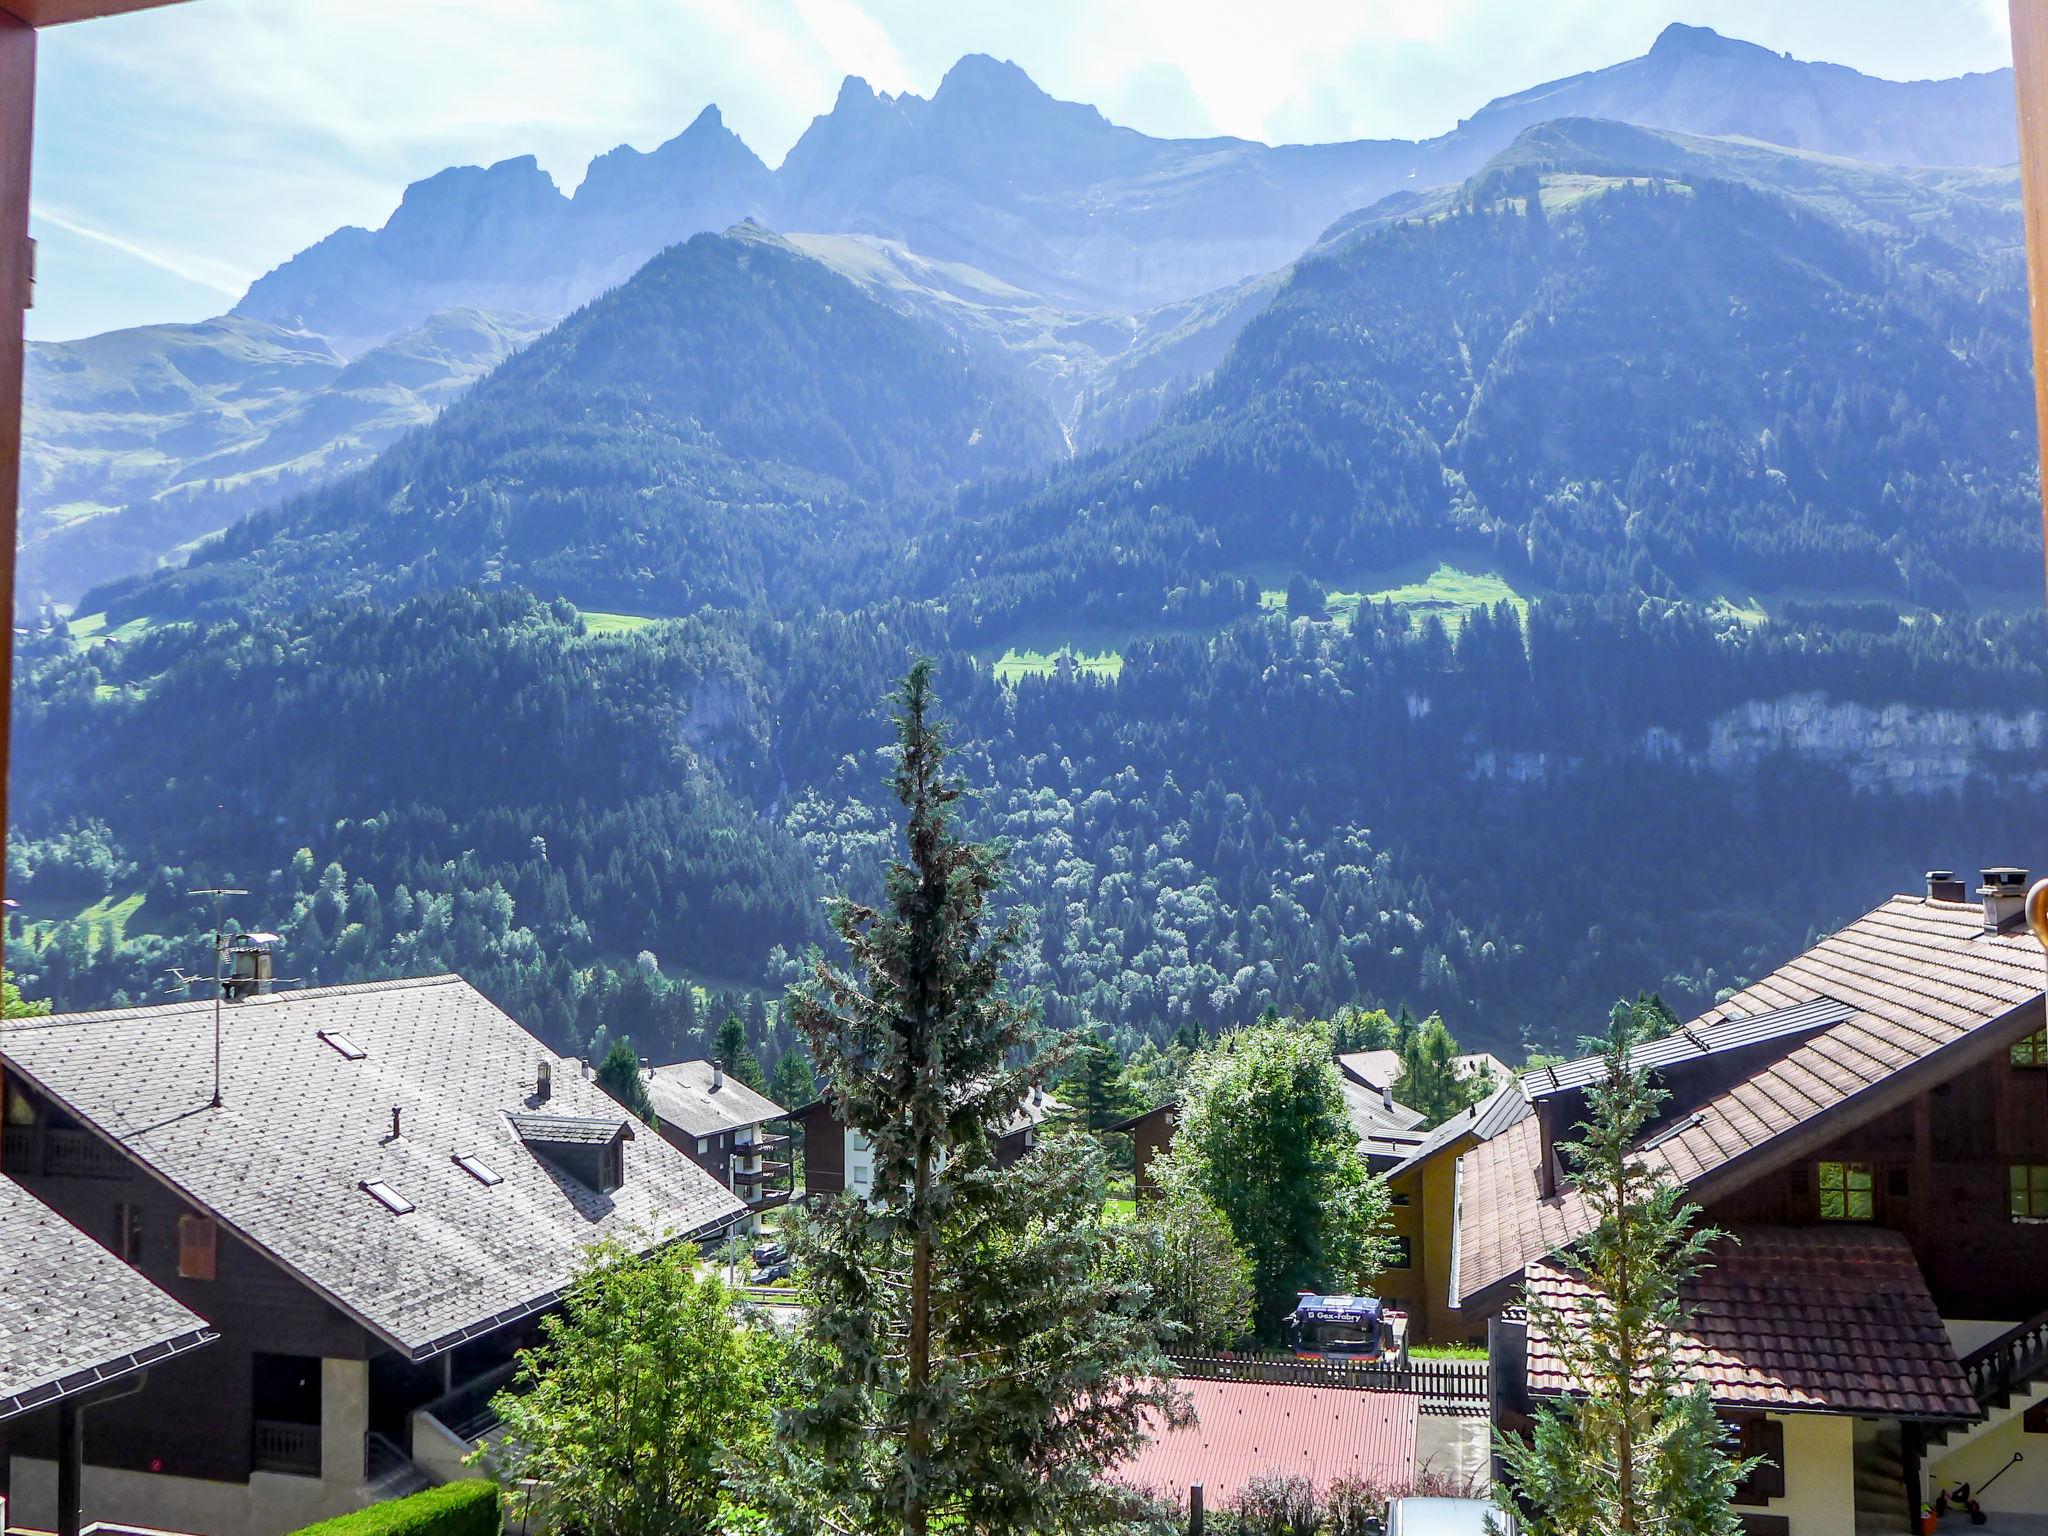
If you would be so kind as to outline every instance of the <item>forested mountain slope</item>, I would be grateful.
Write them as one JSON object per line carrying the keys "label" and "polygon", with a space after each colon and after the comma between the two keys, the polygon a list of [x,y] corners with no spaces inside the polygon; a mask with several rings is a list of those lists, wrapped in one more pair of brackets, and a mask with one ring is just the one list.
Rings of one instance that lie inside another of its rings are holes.
{"label": "forested mountain slope", "polygon": [[936,654],[965,769],[988,793],[966,807],[977,831],[1012,841],[1015,900],[1035,916],[1036,942],[1017,980],[1041,990],[1055,1024],[1098,1023],[1122,1043],[1247,1020],[1267,1005],[1321,1012],[1355,1001],[1443,1009],[1460,1038],[1511,1051],[1525,1039],[1567,1048],[1617,994],[1658,987],[1683,1014],[1935,864],[2023,860],[2048,839],[2039,754],[2048,746],[2038,622],[1850,623],[1839,613],[1752,626],[1648,600],[1477,611],[1458,631],[1364,608],[1349,628],[1269,618],[1131,647],[1118,676],[1002,682],[946,641],[946,615],[920,606],[773,621],[714,615],[604,635],[564,606],[470,588],[383,607],[349,604],[76,646],[54,637],[29,644],[17,692],[11,961],[28,989],[69,1008],[156,995],[167,965],[204,969],[194,885],[249,885],[237,915],[285,934],[283,974],[318,982],[457,966],[565,1048],[585,1049],[604,1027],[651,1053],[700,1051],[686,977],[778,991],[822,928],[822,895],[840,887],[868,894],[895,835],[885,790],[883,692],[913,654]]}
{"label": "forested mountain slope", "polygon": [[856,602],[863,555],[901,544],[913,517],[970,479],[1029,470],[1062,452],[1058,425],[1014,373],[987,367],[946,332],[877,303],[833,272],[758,228],[679,245],[506,364],[456,406],[370,467],[246,524],[234,540],[202,551],[190,568],[105,590],[87,606],[178,615],[300,603],[340,595],[392,596],[479,581],[511,582],[635,612],[685,613],[707,605],[781,604],[829,595]]}
{"label": "forested mountain slope", "polygon": [[1495,561],[1557,591],[1691,593],[1718,576],[1767,589],[1873,590],[1936,606],[1960,603],[1964,586],[2021,586],[2040,549],[2023,288],[2018,272],[1977,252],[1927,242],[1905,252],[1780,197],[1730,182],[1562,169],[1560,160],[1484,174],[1445,212],[1384,222],[1301,263],[1271,305],[1251,320],[1210,381],[1149,434],[1024,492],[996,490],[925,552],[924,589],[973,606],[993,628],[1045,610],[1100,620],[1158,612],[1170,592],[1274,560],[1336,574],[1448,549]]}

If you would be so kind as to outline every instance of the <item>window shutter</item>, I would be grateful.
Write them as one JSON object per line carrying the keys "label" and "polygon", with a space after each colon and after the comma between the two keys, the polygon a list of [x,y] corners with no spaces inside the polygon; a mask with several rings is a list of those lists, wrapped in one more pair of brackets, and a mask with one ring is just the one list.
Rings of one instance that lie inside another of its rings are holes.
{"label": "window shutter", "polygon": [[212,1281],[217,1277],[217,1227],[213,1221],[205,1217],[183,1216],[179,1218],[179,1275],[184,1278]]}
{"label": "window shutter", "polygon": [[1741,1419],[1736,1426],[1738,1442],[1737,1459],[1765,1458],[1736,1489],[1732,1502],[1744,1505],[1761,1505],[1785,1495],[1786,1483],[1784,1468],[1784,1425],[1760,1414]]}

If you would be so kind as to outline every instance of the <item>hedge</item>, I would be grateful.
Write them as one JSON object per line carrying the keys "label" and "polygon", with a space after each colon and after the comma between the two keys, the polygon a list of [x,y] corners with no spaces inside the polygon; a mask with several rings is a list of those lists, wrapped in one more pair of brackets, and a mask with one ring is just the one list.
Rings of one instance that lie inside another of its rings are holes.
{"label": "hedge", "polygon": [[474,1479],[450,1483],[302,1528],[292,1536],[499,1536],[503,1522],[498,1486],[487,1480]]}

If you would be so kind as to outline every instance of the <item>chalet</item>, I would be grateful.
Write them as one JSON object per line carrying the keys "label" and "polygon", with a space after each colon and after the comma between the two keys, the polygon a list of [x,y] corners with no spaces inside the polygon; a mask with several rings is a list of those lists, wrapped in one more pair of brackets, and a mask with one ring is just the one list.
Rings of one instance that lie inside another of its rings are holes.
{"label": "chalet", "polygon": [[[872,1150],[862,1133],[842,1126],[830,1099],[822,1098],[789,1113],[789,1120],[802,1130],[805,1155],[805,1197],[840,1194],[850,1189],[864,1196],[872,1189],[873,1167]],[[997,1166],[1010,1167],[1035,1145],[1040,1129],[1059,1109],[1041,1090],[1035,1090],[1005,1126],[994,1142]]]}
{"label": "chalet", "polygon": [[647,1073],[646,1085],[662,1137],[735,1193],[756,1216],[787,1203],[793,1192],[789,1135],[771,1130],[789,1111],[725,1072],[718,1060],[686,1060],[655,1067]]}
{"label": "chalet", "polygon": [[179,1361],[217,1338],[205,1321],[75,1227],[9,1177],[0,1174],[0,1530],[10,1529],[10,1434],[21,1436],[37,1418],[58,1452],[50,1497],[51,1523],[61,1536],[74,1536],[80,1527],[83,1451],[89,1410],[146,1384],[153,1371],[175,1381]]}
{"label": "chalet", "polygon": [[[271,1536],[458,1470],[514,1357],[561,1295],[590,1244],[611,1237],[638,1249],[712,1233],[746,1216],[742,1202],[659,1137],[636,1132],[619,1106],[458,976],[323,988],[148,1007],[7,1021],[0,1029],[0,1162],[7,1175],[218,1336],[211,1345],[92,1409],[83,1483],[98,1518],[233,1536]],[[45,1413],[7,1431],[17,1518],[47,1523],[55,1499],[60,1427]]]}
{"label": "chalet", "polygon": [[[1680,1349],[1750,1449],[1773,1460],[1742,1492],[1747,1528],[1761,1536],[1833,1536],[1910,1529],[1908,1511],[1966,1483],[1995,1520],[2048,1515],[2048,1144],[2048,1036],[2043,1029],[2044,954],[2023,923],[2024,871],[1985,870],[1977,902],[1947,873],[1932,875],[1925,895],[1895,897],[1636,1056],[1670,1096],[1638,1144],[1643,1160],[1668,1172],[1731,1238],[1691,1289],[1692,1312]],[[1467,1328],[1491,1317],[1498,1421],[1512,1428],[1537,1400],[1574,1390],[1554,1340],[1532,1335],[1508,1308],[1526,1288],[1566,1310],[1584,1290],[1571,1254],[1593,1219],[1569,1186],[1559,1149],[1583,1114],[1598,1062],[1572,1062],[1522,1078],[1530,1111],[1458,1156],[1445,1302]]]}

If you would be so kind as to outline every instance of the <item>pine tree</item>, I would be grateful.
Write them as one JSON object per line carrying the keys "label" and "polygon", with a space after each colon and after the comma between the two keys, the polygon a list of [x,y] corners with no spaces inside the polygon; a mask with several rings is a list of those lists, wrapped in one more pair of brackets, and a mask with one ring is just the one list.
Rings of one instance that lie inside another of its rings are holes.
{"label": "pine tree", "polygon": [[996,1167],[994,1138],[1057,1064],[1056,1051],[1028,1059],[1039,1035],[1031,1009],[1007,997],[1003,977],[1022,930],[985,910],[1002,879],[1003,850],[963,839],[955,821],[963,787],[949,772],[927,664],[918,664],[897,691],[895,794],[906,811],[907,855],[888,866],[880,908],[840,899],[831,916],[850,963],[842,972],[821,960],[788,1004],[843,1122],[873,1149],[872,1194],[843,1196],[796,1223],[793,1243],[807,1306],[779,1437],[783,1463],[759,1494],[795,1526],[867,1536],[1052,1531],[1106,1523],[1128,1513],[1129,1498],[1101,1475],[1142,1441],[1147,1410],[1180,1417],[1177,1400],[1160,1384],[1159,1325],[1140,1315],[1143,1292],[1107,1280],[1100,1155],[1087,1139],[1053,1135],[1009,1169]]}
{"label": "pine tree", "polygon": [[1569,1316],[1533,1292],[1525,1298],[1531,1335],[1547,1337],[1577,1395],[1538,1410],[1530,1439],[1501,1433],[1497,1444],[1518,1496],[1531,1513],[1523,1529],[1535,1536],[1734,1536],[1742,1527],[1729,1502],[1736,1486],[1757,1463],[1729,1457],[1707,1385],[1687,1380],[1672,1343],[1683,1321],[1679,1287],[1702,1266],[1707,1246],[1722,1234],[1695,1225],[1699,1209],[1685,1202],[1682,1187],[1638,1157],[1634,1143],[1666,1096],[1630,1058],[1656,1016],[1650,1007],[1623,1003],[1614,1008],[1603,1054],[1604,1078],[1590,1093],[1584,1140],[1566,1148],[1575,1188],[1595,1219],[1594,1228],[1567,1257],[1588,1285],[1589,1295]]}
{"label": "pine tree", "polygon": [[816,1097],[815,1075],[809,1058],[801,1047],[794,1047],[784,1053],[771,1077],[768,1097],[787,1110],[802,1108]]}
{"label": "pine tree", "polygon": [[600,1088],[650,1126],[655,1123],[655,1115],[640,1068],[638,1058],[629,1040],[622,1037],[613,1042],[596,1070],[595,1079]]}
{"label": "pine tree", "polygon": [[1068,1070],[1062,1076],[1062,1095],[1084,1128],[1097,1133],[1127,1117],[1133,1110],[1131,1095],[1123,1079],[1123,1062],[1114,1048],[1095,1037],[1076,1044],[1070,1054]]}
{"label": "pine tree", "polygon": [[1457,1065],[1458,1045],[1439,1015],[1434,1015],[1400,1040],[1402,1075],[1392,1088],[1398,1101],[1424,1115],[1427,1125],[1436,1126],[1458,1114],[1473,1102],[1481,1085],[1475,1077],[1460,1076]]}
{"label": "pine tree", "polygon": [[759,1060],[749,1043],[746,1028],[738,1014],[728,1014],[718,1031],[714,1047],[714,1056],[723,1063],[724,1070],[737,1080],[758,1092],[767,1093],[767,1079]]}

